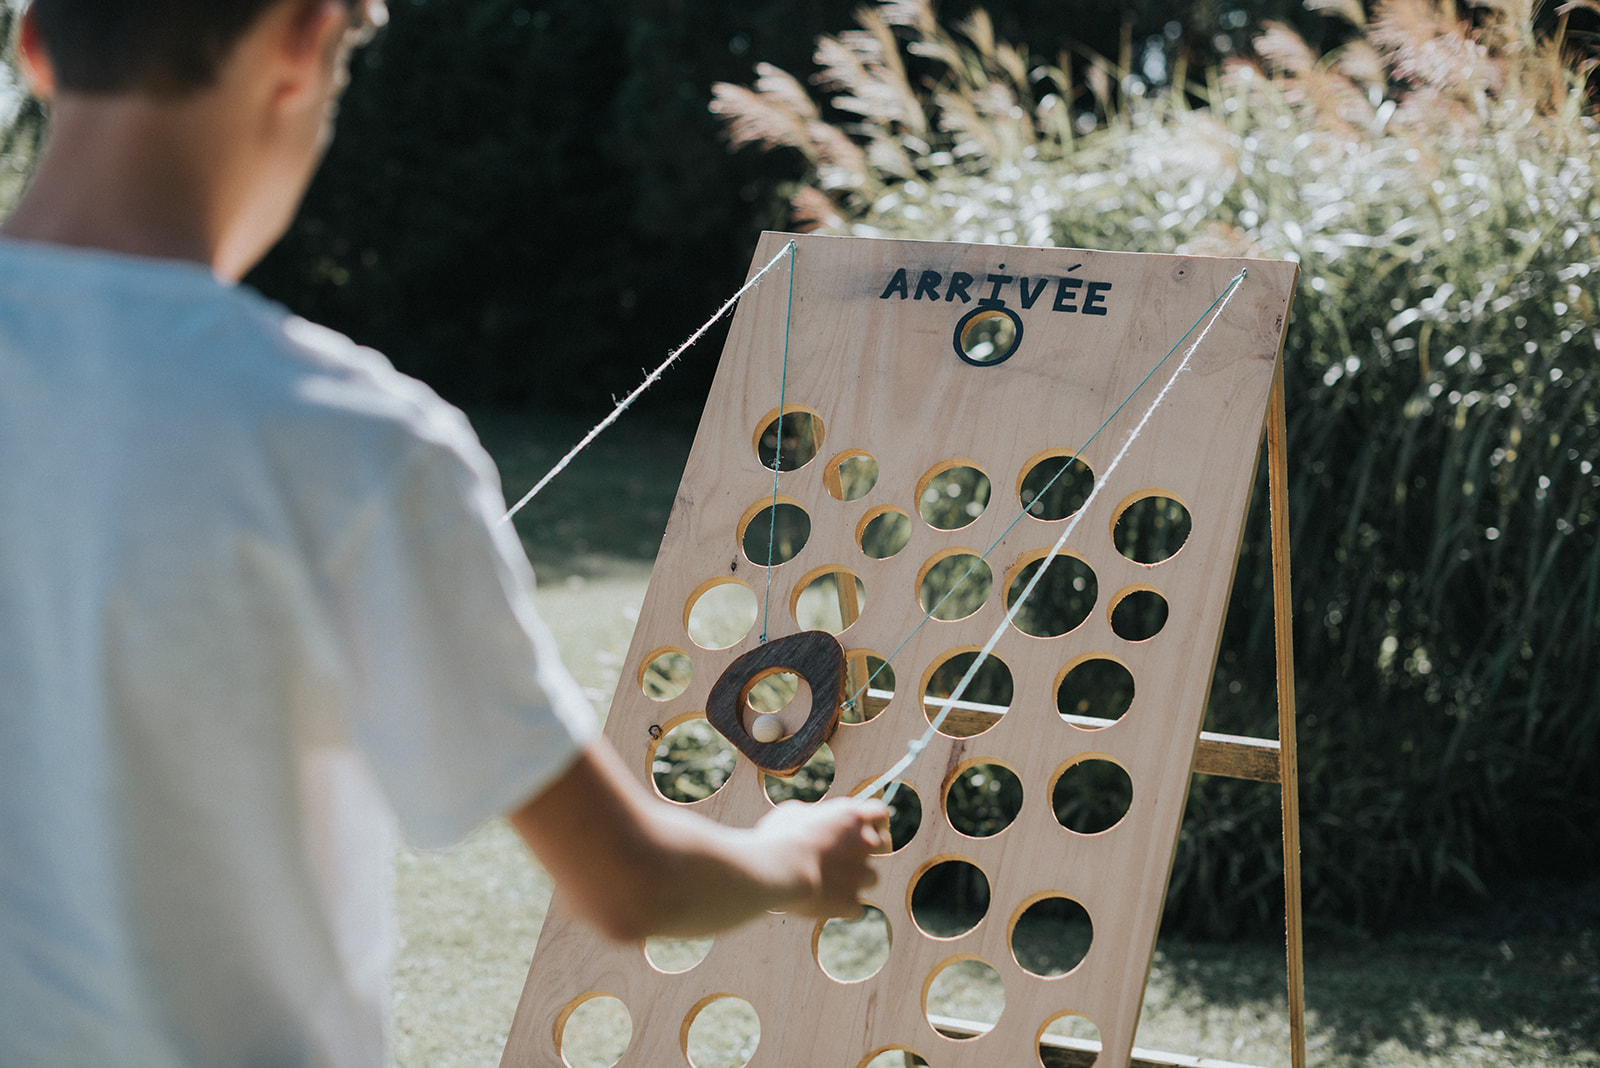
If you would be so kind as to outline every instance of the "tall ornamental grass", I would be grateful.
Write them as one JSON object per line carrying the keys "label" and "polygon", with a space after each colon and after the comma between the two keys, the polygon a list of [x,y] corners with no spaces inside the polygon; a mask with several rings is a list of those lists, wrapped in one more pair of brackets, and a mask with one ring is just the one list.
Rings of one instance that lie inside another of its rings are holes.
{"label": "tall ornamental grass", "polygon": [[[1181,63],[1063,54],[1048,64],[996,39],[982,11],[948,30],[925,0],[890,0],[862,10],[859,29],[818,40],[815,86],[763,65],[753,87],[718,85],[714,105],[735,144],[801,151],[814,177],[794,198],[797,225],[848,234],[1296,259],[1303,270],[1286,352],[1305,883],[1310,922],[1379,926],[1519,874],[1576,872],[1600,856],[1600,417],[1595,380],[1600,333],[1600,136],[1587,80],[1594,60],[1568,32],[1569,3],[1544,33],[1528,0],[1469,4],[1384,0],[1368,16],[1357,0],[1307,0],[1348,25],[1345,44],[1319,56],[1286,26],[1266,25],[1253,54],[1191,80]],[[1199,778],[1192,796],[1168,901],[1168,918],[1191,932],[1218,935],[1265,926],[1281,913],[1278,806],[1270,786]],[[1271,603],[1264,507],[1250,523],[1208,718],[1215,730],[1274,733]]]}

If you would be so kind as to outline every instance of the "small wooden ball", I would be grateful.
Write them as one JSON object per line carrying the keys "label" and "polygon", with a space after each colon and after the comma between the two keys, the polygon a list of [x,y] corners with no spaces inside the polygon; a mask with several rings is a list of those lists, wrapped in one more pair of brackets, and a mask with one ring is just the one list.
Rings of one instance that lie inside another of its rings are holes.
{"label": "small wooden ball", "polygon": [[757,741],[764,744],[769,744],[778,741],[784,737],[785,731],[784,726],[780,718],[776,714],[767,713],[757,717],[752,724],[751,735]]}

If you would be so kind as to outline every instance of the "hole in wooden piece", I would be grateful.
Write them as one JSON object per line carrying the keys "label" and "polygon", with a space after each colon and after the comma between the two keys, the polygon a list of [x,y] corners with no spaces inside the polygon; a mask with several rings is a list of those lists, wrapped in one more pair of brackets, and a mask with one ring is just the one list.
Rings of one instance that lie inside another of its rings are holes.
{"label": "hole in wooden piece", "polygon": [[865,905],[861,916],[853,920],[831,919],[817,926],[813,941],[813,949],[819,965],[829,977],[841,982],[858,982],[877,974],[887,961],[892,944],[892,932],[885,913],[873,906]]}
{"label": "hole in wooden piece", "polygon": [[919,514],[930,526],[940,530],[953,530],[965,527],[981,516],[987,505],[991,491],[990,478],[980,470],[962,460],[951,460],[935,466],[924,475],[917,487]]}
{"label": "hole in wooden piece", "polygon": [[689,971],[704,961],[711,951],[714,941],[712,936],[689,938],[672,938],[660,936],[651,936],[644,941],[644,951],[649,962],[658,971],[669,974],[679,974]]}
{"label": "hole in wooden piece", "polygon": [[993,967],[975,956],[963,955],[942,965],[931,975],[924,990],[924,1010],[931,1026],[947,1037],[959,1040],[970,1040],[985,1034],[997,1024],[1003,1012],[1005,999],[1004,988],[1000,975]]}
{"label": "hole in wooden piece", "polygon": [[822,444],[824,429],[820,415],[810,408],[786,404],[780,424],[777,409],[773,409],[760,420],[754,443],[758,460],[765,468],[772,469],[776,459],[781,472],[795,471],[809,463],[817,454]]}
{"label": "hole in wooden piece", "polygon": [[1023,790],[1020,780],[1009,768],[999,764],[977,763],[966,766],[953,777],[946,792],[945,805],[947,817],[956,832],[975,838],[990,837],[1007,829],[1016,818],[1023,804]]}
{"label": "hole in wooden piece", "polygon": [[754,625],[758,615],[758,605],[755,593],[748,587],[732,579],[719,579],[705,583],[691,595],[685,611],[685,626],[691,640],[703,649],[729,648],[744,639]]}
{"label": "hole in wooden piece", "polygon": [[879,465],[875,458],[862,450],[850,450],[833,457],[824,473],[824,483],[831,496],[840,501],[848,502],[863,498],[875,487],[879,477]]}
{"label": "hole in wooden piece", "polygon": [[1013,957],[1022,968],[1042,979],[1064,975],[1076,968],[1087,956],[1093,940],[1092,921],[1080,902],[1064,895],[1053,894],[1035,897],[1013,920],[1010,938]]}
{"label": "hole in wooden piece", "polygon": [[907,1047],[893,1046],[875,1052],[860,1064],[857,1068],[928,1068],[928,1062],[918,1054]]}
{"label": "hole in wooden piece", "polygon": [[883,506],[868,512],[858,527],[857,541],[864,554],[871,559],[889,559],[905,548],[909,541],[912,530],[912,522],[905,512],[891,506]]}
{"label": "hole in wooden piece", "polygon": [[1156,636],[1165,626],[1169,612],[1168,602],[1155,588],[1140,586],[1122,590],[1110,608],[1110,624],[1113,631],[1118,637],[1130,642],[1146,641]]}
{"label": "hole in wooden piece", "polygon": [[684,1051],[693,1068],[743,1068],[755,1054],[760,1038],[760,1023],[758,1015],[748,1001],[732,995],[715,995],[697,1005],[689,1013],[684,1031]]}
{"label": "hole in wooden piece", "polygon": [[677,648],[665,647],[647,655],[639,677],[639,684],[644,696],[656,701],[668,701],[680,696],[686,691],[692,680],[692,662],[689,656]]}
{"label": "hole in wooden piece", "polygon": [[1018,487],[1018,501],[1030,516],[1045,521],[1065,519],[1079,510],[1092,491],[1094,483],[1093,470],[1069,451],[1056,450],[1040,454],[1025,465]]}
{"label": "hole in wooden piece", "polygon": [[978,650],[965,650],[950,654],[936,664],[923,687],[923,711],[931,724],[948,708],[937,729],[942,734],[953,737],[971,737],[989,729],[1009,710],[1013,697],[1013,679],[1009,666],[993,653],[983,660],[958,702],[953,704],[948,700],[978,655]]}
{"label": "hole in wooden piece", "polygon": [[[1098,594],[1098,582],[1092,566],[1074,554],[1063,552],[1054,557],[1035,588],[1027,597],[1013,618],[1012,625],[1022,632],[1037,637],[1056,637],[1066,634],[1080,626],[1092,613]],[[1005,606],[1009,610],[1044,564],[1048,552],[1039,552],[1023,557],[1007,576]]]}
{"label": "hole in wooden piece", "polygon": [[782,711],[799,697],[803,682],[800,676],[792,672],[775,669],[762,675],[750,686],[745,698],[746,705],[754,715],[774,714]]}
{"label": "hole in wooden piece", "polygon": [[631,1017],[625,1005],[615,997],[597,994],[588,996],[567,1007],[559,1018],[556,1029],[558,1051],[564,1064],[572,1068],[609,1068],[623,1057],[631,1040],[632,1026]]}
{"label": "hole in wooden piece", "polygon": [[1003,362],[1016,352],[1023,335],[1023,322],[1016,312],[999,304],[975,308],[958,321],[954,335],[955,352],[963,361],[978,366],[990,366]]}
{"label": "hole in wooden piece", "polygon": [[1087,835],[1108,831],[1123,819],[1131,806],[1133,791],[1131,779],[1125,769],[1107,758],[1087,757],[1073,762],[1064,768],[1052,786],[1052,807],[1057,820],[1067,830]]}
{"label": "hole in wooden piece", "polygon": [[789,800],[812,802],[822,799],[831,787],[835,774],[835,761],[831,748],[824,743],[799,770],[790,776],[763,775],[764,788],[769,800],[776,804]]}
{"label": "hole in wooden piece", "polygon": [[918,928],[930,937],[942,939],[956,938],[973,930],[986,916],[990,899],[989,881],[981,869],[966,860],[950,859],[932,864],[914,879],[908,892],[909,910]]}
{"label": "hole in wooden piece", "polygon": [[732,773],[737,761],[735,750],[705,719],[696,717],[669,729],[656,746],[652,762],[652,779],[659,793],[669,801],[686,804],[704,800],[717,792]]}
{"label": "hole in wooden piece", "polygon": [[1084,729],[1099,729],[1116,722],[1128,711],[1134,698],[1135,682],[1129,669],[1119,661],[1106,655],[1090,655],[1072,661],[1057,683],[1057,710],[1068,723]]}
{"label": "hole in wooden piece", "polygon": [[1098,1064],[1097,1057],[1102,1047],[1099,1029],[1092,1020],[1082,1014],[1069,1011],[1052,1018],[1039,1034],[1039,1054],[1041,1066],[1070,1063],[1086,1065]]}
{"label": "hole in wooden piece", "polygon": [[895,674],[891,665],[882,657],[864,650],[853,650],[846,653],[846,701],[841,722],[848,724],[865,723],[876,717],[887,705],[893,696],[895,688]]}
{"label": "hole in wooden piece", "polygon": [[922,609],[934,619],[944,621],[959,620],[971,615],[983,606],[992,591],[993,576],[988,564],[977,555],[957,548],[935,556],[926,563],[918,576],[918,596]]}
{"label": "hole in wooden piece", "polygon": [[751,507],[742,519],[739,528],[742,550],[747,559],[759,566],[776,566],[794,559],[805,547],[811,531],[810,516],[794,501],[780,499],[775,507],[770,501]]}
{"label": "hole in wooden piece", "polygon": [[790,609],[798,625],[805,630],[817,630],[838,636],[853,625],[866,608],[865,585],[858,576],[844,568],[823,568],[805,577],[795,591]]}
{"label": "hole in wooden piece", "polygon": [[[845,666],[843,651],[831,635],[818,631],[806,631],[772,640],[737,657],[718,678],[707,697],[706,718],[718,732],[761,769],[773,774],[789,777],[797,772],[833,733],[839,723],[844,686]],[[755,715],[749,704],[751,692],[765,680],[785,672],[798,676],[797,690],[809,697],[803,706],[785,709],[778,715]],[[766,721],[777,721],[769,733]]]}
{"label": "hole in wooden piece", "polygon": [[1183,503],[1162,491],[1149,490],[1133,495],[1120,506],[1113,521],[1112,536],[1114,545],[1123,556],[1136,562],[1152,565],[1166,561],[1176,555],[1187,541],[1192,529],[1192,516]]}

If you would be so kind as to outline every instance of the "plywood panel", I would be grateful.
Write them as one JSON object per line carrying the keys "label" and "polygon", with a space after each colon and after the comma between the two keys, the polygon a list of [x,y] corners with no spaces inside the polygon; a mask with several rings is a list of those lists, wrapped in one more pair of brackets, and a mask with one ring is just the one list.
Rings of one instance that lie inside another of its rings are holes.
{"label": "plywood panel", "polygon": [[[623,1065],[686,1065],[683,1038],[696,1007],[722,993],[746,998],[760,1018],[761,1039],[750,1065],[859,1066],[883,1048],[912,1049],[936,1067],[1040,1064],[1039,1037],[1047,1022],[1068,1012],[1092,1019],[1104,1043],[1102,1067],[1127,1063],[1191,773],[1296,268],[1289,263],[801,236],[784,261],[739,306],[662,546],[605,733],[647,784],[660,733],[704,715],[710,690],[733,661],[770,640],[809,628],[795,613],[799,591],[816,573],[841,569],[860,580],[825,591],[849,625],[838,636],[845,651],[892,658],[893,694],[876,693],[870,722],[842,724],[828,743],[837,766],[831,792],[855,792],[892,765],[927,726],[925,682],[945,658],[981,646],[1004,620],[1008,576],[1052,546],[1069,520],[1027,516],[1018,487],[1040,458],[1077,455],[1101,478],[1187,347],[1118,413],[1117,409],[1245,268],[1249,269],[1182,376],[1077,525],[1065,551],[1092,571],[1094,596],[1087,619],[1064,635],[1042,638],[1008,627],[994,648],[1013,680],[1010,703],[978,716],[979,734],[939,734],[903,780],[921,801],[922,823],[910,841],[881,861],[872,899],[894,932],[887,962],[875,976],[849,984],[830,979],[815,959],[816,924],[776,915],[718,937],[705,960],[684,974],[662,974],[636,945],[608,946],[570,919],[559,892],[546,922],[503,1064],[559,1065],[558,1024],[577,1002],[598,991],[622,1000],[634,1023]],[[757,444],[784,397],[786,410],[812,413],[821,445],[814,459],[777,475],[779,499],[809,517],[809,534],[793,558],[768,568],[763,534],[746,543],[742,527],[771,506],[775,479]],[[1043,895],[1073,899],[1090,915],[1094,939],[1083,962],[1067,974],[1043,979],[1019,965],[1010,940],[1017,917]],[[922,1002],[932,975],[958,958],[985,961],[1003,980],[1006,1007],[992,1030],[959,1040],[935,1031]],[[955,857],[979,867],[991,887],[984,919],[959,938],[929,937],[909,912],[912,887],[934,862]],[[1011,826],[988,839],[965,836],[944,817],[944,794],[957,774],[975,762],[1004,765],[1022,782],[1024,801]],[[1111,829],[1086,835],[1063,828],[1050,803],[1058,776],[1088,759],[1120,765],[1133,785],[1130,808]],[[1106,727],[1071,721],[1056,708],[1062,674],[1086,657],[1114,660],[1132,674],[1133,702]],[[924,622],[918,581],[931,562],[953,551],[987,555],[994,588],[968,618]],[[1171,559],[1141,564],[1118,552],[1114,524],[1125,505],[1151,495],[1182,502],[1191,528]],[[986,506],[959,530],[937,530],[918,514],[929,473],[954,462],[982,470],[993,488]],[[687,629],[698,594],[720,583],[747,588],[758,618],[726,649],[701,648]],[[1021,344],[1004,362],[976,366],[956,355],[957,324],[985,307],[1022,325]],[[740,755],[723,787],[694,807],[713,819],[748,826],[771,806],[758,768]],[[1167,621],[1152,638],[1130,641],[1113,631],[1112,609],[1125,594],[1149,591],[1166,599]],[[858,540],[865,520],[887,507],[911,517],[906,546],[887,559],[869,559]],[[693,670],[686,689],[668,702],[648,697],[636,681],[663,649],[684,653]],[[857,454],[876,460],[877,482],[858,500],[842,501],[838,459]],[[791,237],[767,234],[754,260],[765,265]],[[802,699],[779,713],[793,732],[810,707]]]}

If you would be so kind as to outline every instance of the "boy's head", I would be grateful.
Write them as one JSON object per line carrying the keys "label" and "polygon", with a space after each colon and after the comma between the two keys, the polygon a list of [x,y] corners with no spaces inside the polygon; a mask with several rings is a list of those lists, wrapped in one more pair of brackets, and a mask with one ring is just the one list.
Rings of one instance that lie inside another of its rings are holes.
{"label": "boy's head", "polygon": [[[233,45],[262,13],[275,5],[296,0],[33,0],[29,12],[51,66],[51,82],[56,91],[102,94],[128,92],[180,95],[211,85]],[[383,0],[342,0],[350,8],[352,33],[365,34],[385,20]]]}

